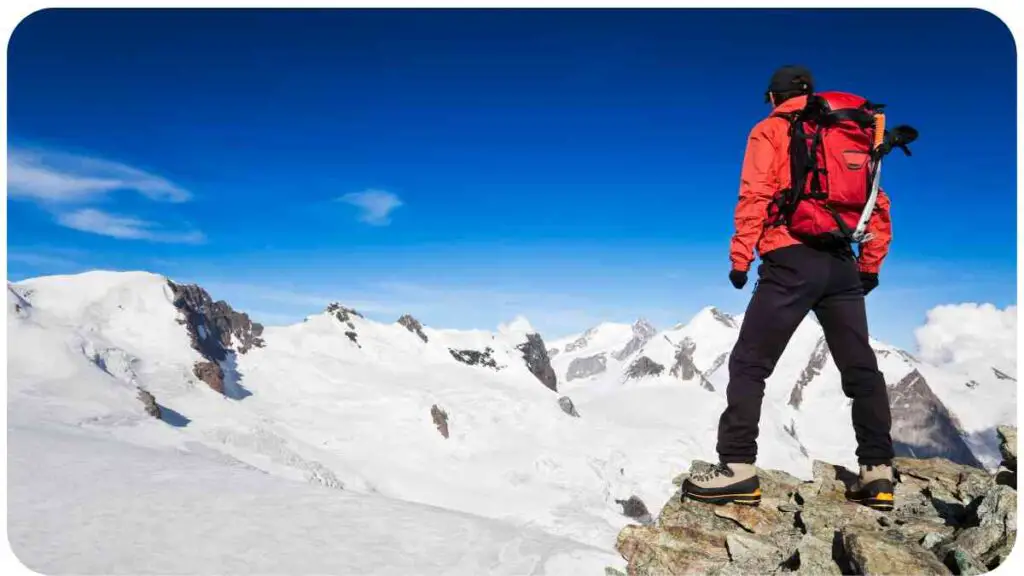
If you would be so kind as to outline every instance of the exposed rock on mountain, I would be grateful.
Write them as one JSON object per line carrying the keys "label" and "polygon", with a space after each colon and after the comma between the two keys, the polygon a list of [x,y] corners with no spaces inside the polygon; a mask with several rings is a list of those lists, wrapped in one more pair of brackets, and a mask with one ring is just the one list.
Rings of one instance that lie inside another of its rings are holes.
{"label": "exposed rock on mountain", "polygon": [[155,400],[154,396],[149,392],[140,388],[138,390],[138,398],[143,403],[146,413],[154,418],[161,419],[161,411]]}
{"label": "exposed rock on mountain", "polygon": [[[225,394],[225,379],[224,366],[234,366],[232,355],[236,353],[244,354],[254,347],[264,347],[264,341],[260,336],[263,331],[263,325],[251,321],[247,314],[234,311],[225,301],[214,301],[204,289],[195,284],[177,284],[168,280],[168,284],[174,296],[173,305],[183,314],[178,323],[185,325],[193,348],[201,354],[206,361],[195,362],[192,373],[218,393]],[[236,382],[238,375],[233,373],[229,377]]]}
{"label": "exposed rock on mountain", "polygon": [[630,365],[626,372],[627,379],[638,379],[649,376],[660,376],[663,372],[665,367],[646,356],[640,356]]}
{"label": "exposed rock on mountain", "polygon": [[795,408],[799,409],[803,398],[803,391],[806,387],[821,371],[829,359],[829,350],[824,337],[821,337],[818,341],[807,365],[804,369],[795,385],[790,395],[789,404]]}
{"label": "exposed rock on mountain", "polygon": [[589,340],[596,332],[596,328],[591,328],[585,332],[578,338],[574,341],[564,346],[565,352],[570,352],[584,348],[589,344]]}
{"label": "exposed rock on mountain", "polygon": [[563,412],[573,417],[580,417],[580,416],[575,407],[574,404],[570,398],[566,396],[563,396],[558,399],[558,403]]}
{"label": "exposed rock on mountain", "polygon": [[449,439],[448,420],[448,416],[446,412],[435,404],[431,408],[431,416],[433,421],[439,432],[445,439]]}
{"label": "exposed rock on mountain", "polygon": [[607,359],[605,353],[601,353],[594,356],[573,359],[569,365],[566,377],[568,381],[590,377],[605,372],[607,368]]}
{"label": "exposed rock on mountain", "polygon": [[715,308],[711,308],[710,312],[713,318],[721,324],[730,328],[738,328],[738,325],[734,317]]}
{"label": "exposed rock on mountain", "polygon": [[535,333],[529,333],[525,342],[516,347],[522,354],[527,367],[532,374],[543,384],[552,391],[557,391],[557,377],[554,370],[551,365],[543,340],[539,334]]}
{"label": "exposed rock on mountain", "polygon": [[483,352],[469,349],[461,350],[449,349],[450,354],[458,361],[471,366],[479,366],[501,370],[493,356],[494,350],[490,347],[486,347]]}
{"label": "exposed rock on mountain", "polygon": [[632,337],[621,350],[611,353],[612,357],[616,360],[621,361],[638,351],[654,337],[657,333],[657,329],[644,319],[640,319],[632,325]]}
{"label": "exposed rock on mountain", "polygon": [[627,500],[616,499],[616,503],[622,507],[622,512],[625,516],[633,519],[644,525],[652,525],[654,522],[644,502],[638,497],[632,494]]}
{"label": "exposed rock on mountain", "polygon": [[[856,477],[852,471],[816,460],[812,479],[805,482],[775,470],[760,470],[763,496],[759,508],[736,505],[717,506],[689,500],[681,501],[679,491],[666,503],[654,525],[629,525],[621,531],[615,546],[628,563],[628,574],[710,574],[721,575],[797,573],[808,574],[961,574],[994,569],[1006,559],[1016,537],[1016,490],[996,484],[993,476],[979,468],[960,465],[941,458],[923,460],[900,458],[895,464],[900,473],[894,511],[885,514],[845,500],[844,491]],[[691,473],[710,464],[695,461]],[[685,473],[672,481],[678,485],[689,475]]]}
{"label": "exposed rock on mountain", "polygon": [[355,329],[355,325],[352,320],[353,317],[363,318],[362,314],[355,310],[344,306],[337,302],[331,302],[326,308],[326,312],[335,316],[339,322],[347,325],[349,329],[353,330]]}
{"label": "exposed rock on mountain", "polygon": [[690,381],[696,378],[702,387],[710,392],[716,390],[711,383],[697,367],[694,362],[693,355],[696,349],[696,344],[691,338],[687,337],[678,345],[674,364],[670,370],[670,374],[679,378],[684,381]]}
{"label": "exposed rock on mountain", "polygon": [[888,388],[892,415],[892,436],[897,454],[919,458],[944,457],[956,462],[976,466],[981,466],[962,437],[958,423],[943,404],[935,395],[920,372],[914,370],[894,386]]}
{"label": "exposed rock on mountain", "polygon": [[409,314],[405,314],[398,319],[398,323],[417,336],[424,342],[428,342],[428,338],[423,331],[423,327],[421,323]]}
{"label": "exposed rock on mountain", "polygon": [[995,368],[992,368],[993,372],[998,379],[1003,380],[1007,380],[1011,381],[1016,382],[1016,379],[999,370]]}

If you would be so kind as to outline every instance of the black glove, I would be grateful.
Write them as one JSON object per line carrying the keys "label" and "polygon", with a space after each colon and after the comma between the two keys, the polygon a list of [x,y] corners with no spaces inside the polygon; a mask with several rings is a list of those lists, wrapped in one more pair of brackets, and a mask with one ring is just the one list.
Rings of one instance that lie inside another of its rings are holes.
{"label": "black glove", "polygon": [[865,296],[879,285],[879,279],[877,273],[860,272],[860,278]]}
{"label": "black glove", "polygon": [[736,270],[735,269],[730,271],[729,275],[729,279],[733,286],[737,289],[742,289],[747,282],[748,277],[748,273],[746,271]]}

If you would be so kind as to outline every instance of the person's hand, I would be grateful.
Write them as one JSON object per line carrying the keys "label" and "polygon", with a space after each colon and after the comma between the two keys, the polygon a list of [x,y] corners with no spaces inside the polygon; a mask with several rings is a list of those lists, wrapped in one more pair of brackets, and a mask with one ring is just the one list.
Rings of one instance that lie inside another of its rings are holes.
{"label": "person's hand", "polygon": [[747,283],[748,275],[747,271],[735,270],[735,269],[730,271],[729,275],[729,279],[733,286],[737,289],[742,289],[745,285]]}
{"label": "person's hand", "polygon": [[878,273],[860,272],[860,278],[865,296],[879,285]]}

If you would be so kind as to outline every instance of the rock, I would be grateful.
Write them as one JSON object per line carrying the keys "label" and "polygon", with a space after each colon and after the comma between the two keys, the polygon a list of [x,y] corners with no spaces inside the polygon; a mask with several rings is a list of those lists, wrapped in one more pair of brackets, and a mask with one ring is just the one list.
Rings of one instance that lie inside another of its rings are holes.
{"label": "rock", "polygon": [[616,541],[616,549],[629,564],[628,574],[673,575],[706,574],[714,569],[721,569],[730,561],[724,537],[694,528],[682,526],[657,527],[629,525],[622,529]]}
{"label": "rock", "polygon": [[993,483],[993,478],[981,468],[955,463],[948,459],[939,457],[920,459],[899,457],[894,460],[894,466],[901,477],[901,482],[914,482],[914,479],[925,481],[934,494],[951,496],[954,500],[966,505],[986,492]]}
{"label": "rock", "polygon": [[623,515],[636,520],[642,524],[647,525],[653,524],[653,520],[644,502],[638,497],[634,495],[625,500],[616,499],[615,501],[621,506]]}
{"label": "rock", "polygon": [[361,345],[359,345],[357,332],[352,331],[347,331],[343,334],[352,342],[361,348]]}
{"label": "rock", "polygon": [[529,371],[543,384],[552,391],[557,391],[557,377],[548,357],[544,343],[540,335],[536,333],[527,334],[527,341],[516,347],[523,354],[523,358]]}
{"label": "rock", "polygon": [[778,504],[777,508],[780,512],[787,513],[795,513],[801,511],[801,506],[793,503],[787,502],[782,503]]}
{"label": "rock", "polygon": [[161,418],[161,411],[155,400],[155,397],[149,392],[143,389],[139,388],[137,397],[143,404],[146,413],[152,417],[159,419]]}
{"label": "rock", "polygon": [[768,469],[759,469],[758,472],[762,491],[765,497],[785,500],[792,496],[803,481],[783,471]]}
{"label": "rock", "polygon": [[605,372],[607,368],[607,362],[605,353],[601,353],[593,356],[576,358],[571,361],[567,369],[566,380],[570,381],[590,377]]}
{"label": "rock", "polygon": [[803,391],[810,382],[819,374],[826,364],[829,358],[830,353],[825,338],[821,337],[816,344],[808,363],[805,367],[793,388],[791,392],[788,404],[799,410],[802,403],[803,395]]}
{"label": "rock", "polygon": [[950,574],[949,570],[930,552],[915,542],[908,539],[896,531],[869,531],[856,527],[842,530],[841,535],[844,550],[852,565],[858,574],[873,575],[891,575],[895,574],[936,575]]}
{"label": "rock", "polygon": [[961,576],[977,576],[989,572],[988,568],[984,566],[975,558],[969,553],[955,546],[949,549],[945,557],[945,563],[947,567],[955,573]]}
{"label": "rock", "polygon": [[423,325],[416,319],[409,314],[405,314],[399,318],[397,322],[404,327],[410,332],[418,336],[424,343],[428,343],[428,338],[423,331]]}
{"label": "rock", "polygon": [[842,572],[832,556],[833,550],[832,544],[810,535],[804,535],[798,543],[794,561],[794,571],[798,574],[804,574],[810,576],[833,575],[840,575]]}
{"label": "rock", "polygon": [[605,576],[626,576],[628,575],[613,567],[605,567]]}
{"label": "rock", "polygon": [[193,284],[176,284],[168,279],[168,284],[174,297],[173,304],[184,316],[179,322],[186,325],[194,348],[209,360],[224,360],[229,349],[245,355],[252,347],[264,347],[264,342],[261,337],[263,325],[251,321],[247,314],[234,311],[225,301],[213,301],[210,295],[200,286]]}
{"label": "rock", "polygon": [[337,302],[331,302],[326,309],[326,313],[334,315],[337,320],[345,325],[351,330],[355,330],[355,325],[352,319],[355,317],[363,318],[362,314],[355,310],[344,306]]}
{"label": "rock", "polygon": [[563,412],[571,416],[576,418],[580,417],[580,416],[575,407],[574,404],[570,398],[566,396],[563,396],[558,399],[558,403]]}
{"label": "rock", "polygon": [[657,329],[648,322],[641,318],[636,321],[632,327],[632,338],[622,349],[611,354],[615,360],[621,361],[638,351],[656,335]]}
{"label": "rock", "polygon": [[944,457],[958,463],[981,467],[973,453],[967,445],[957,420],[930,388],[926,380],[916,369],[888,389],[892,413],[892,438],[897,455],[918,458]]}
{"label": "rock", "polygon": [[1011,471],[1016,472],[1017,468],[1017,432],[1016,428],[1008,426],[997,426],[997,432],[1000,442],[999,450],[1003,458],[1003,464]]}
{"label": "rock", "polygon": [[1017,492],[1008,486],[995,485],[984,496],[975,513],[978,521],[977,525],[968,527],[961,531],[954,540],[955,545],[979,560],[986,566],[998,565],[1005,559],[1012,547],[1016,538]]}
{"label": "rock", "polygon": [[[947,539],[948,535],[938,532],[926,532],[919,542],[923,547],[930,550],[936,547]],[[952,528],[948,531],[952,533]]]}
{"label": "rock", "polygon": [[783,559],[783,552],[769,539],[757,535],[742,533],[731,533],[726,536],[726,544],[731,561],[749,567],[751,573],[764,573],[776,569]]}
{"label": "rock", "polygon": [[212,389],[220,394],[224,394],[224,376],[223,371],[219,363],[211,361],[196,362],[193,367],[193,374],[200,380],[206,383]]}
{"label": "rock", "polygon": [[449,439],[448,420],[448,414],[434,403],[431,408],[431,416],[433,421],[439,432],[445,439]]}
{"label": "rock", "polygon": [[470,366],[480,366],[500,370],[500,368],[492,355],[495,351],[490,347],[486,347],[483,352],[475,350],[462,350],[448,349],[454,359]]}
{"label": "rock", "polygon": [[696,378],[702,387],[710,392],[715,390],[710,381],[700,371],[696,366],[693,359],[693,354],[696,348],[696,344],[691,338],[687,337],[678,345],[675,357],[675,362],[670,371],[670,375],[677,377],[684,381],[689,381]]}
{"label": "rock", "polygon": [[631,379],[638,379],[649,376],[660,376],[664,371],[665,367],[646,356],[641,356],[631,363],[626,372],[626,378]]}
{"label": "rock", "polygon": [[757,507],[735,504],[730,504],[714,507],[714,515],[732,520],[746,531],[756,534],[769,534],[780,531],[787,531],[792,529],[792,522],[787,523],[783,514],[776,509],[767,506],[762,505]]}

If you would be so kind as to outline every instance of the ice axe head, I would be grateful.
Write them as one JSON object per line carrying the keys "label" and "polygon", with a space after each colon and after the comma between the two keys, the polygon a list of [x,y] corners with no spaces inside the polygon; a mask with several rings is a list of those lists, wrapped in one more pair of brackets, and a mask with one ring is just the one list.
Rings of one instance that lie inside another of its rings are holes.
{"label": "ice axe head", "polygon": [[899,125],[886,132],[883,145],[885,154],[895,148],[900,148],[905,154],[910,157],[911,153],[907,145],[916,140],[919,134],[915,128],[907,125]]}

